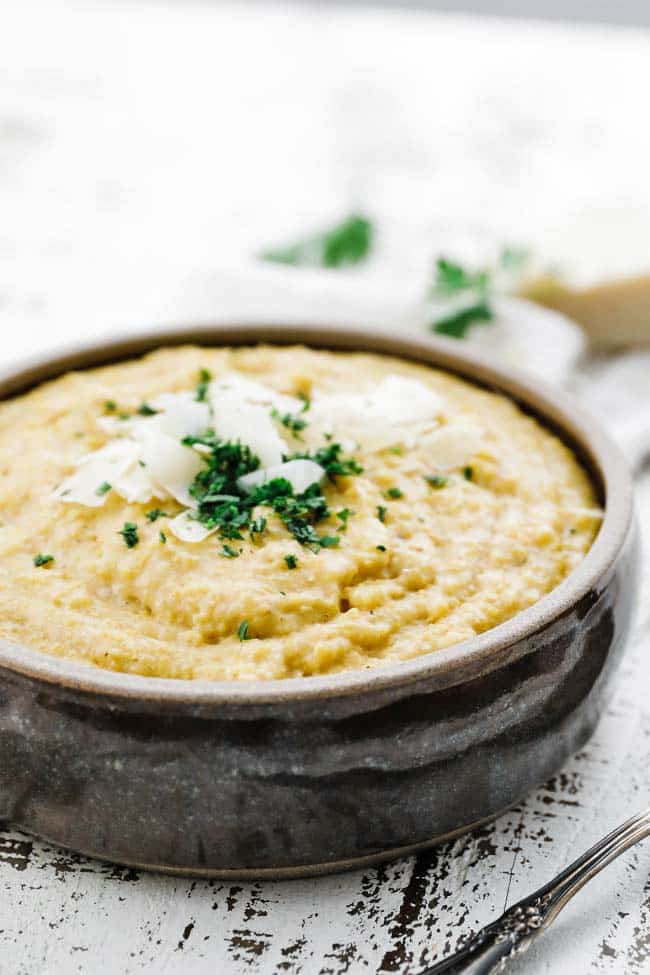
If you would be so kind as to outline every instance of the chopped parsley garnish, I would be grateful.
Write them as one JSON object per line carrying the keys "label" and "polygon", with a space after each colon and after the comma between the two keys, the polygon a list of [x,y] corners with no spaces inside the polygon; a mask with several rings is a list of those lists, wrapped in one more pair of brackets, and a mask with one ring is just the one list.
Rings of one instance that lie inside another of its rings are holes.
{"label": "chopped parsley garnish", "polygon": [[494,314],[487,301],[480,301],[438,319],[431,328],[437,333],[454,338],[464,338],[470,326],[480,322],[489,322],[493,320]]}
{"label": "chopped parsley garnish", "polygon": [[[460,339],[466,337],[469,328],[475,324],[491,322],[495,316],[493,304],[494,295],[500,290],[508,290],[522,274],[530,255],[524,248],[504,247],[494,265],[477,270],[471,270],[456,262],[442,257],[437,261],[431,297],[436,300],[436,306],[442,299],[443,309],[431,323],[431,329],[437,333]],[[448,310],[444,310],[445,300],[450,304]]]}
{"label": "chopped parsley garnish", "polygon": [[335,514],[341,523],[340,530],[345,531],[346,530],[349,517],[355,514],[350,508],[343,508]]}
{"label": "chopped parsley garnish", "polygon": [[117,403],[113,400],[106,400],[104,406],[105,412],[109,413],[117,411]]}
{"label": "chopped parsley garnish", "polygon": [[153,408],[146,402],[142,402],[137,411],[138,414],[145,417],[156,415],[159,412]]}
{"label": "chopped parsley garnish", "polygon": [[54,556],[48,554],[38,553],[33,559],[34,566],[41,567],[54,562]]}
{"label": "chopped parsley garnish", "polygon": [[349,476],[361,474],[363,470],[362,466],[353,458],[341,458],[342,446],[337,443],[329,443],[326,447],[320,448],[311,453],[296,453],[287,458],[287,460],[300,459],[307,459],[312,460],[324,468],[329,479],[334,482],[338,476]]}
{"label": "chopped parsley garnish", "polygon": [[382,544],[380,544],[376,546],[376,548],[378,551],[385,552],[386,550],[386,546]]}
{"label": "chopped parsley garnish", "polygon": [[118,415],[118,419],[122,421],[123,421],[127,420],[131,418],[131,414],[130,413],[125,411],[121,411]]}
{"label": "chopped parsley garnish", "polygon": [[330,268],[359,263],[367,257],[373,247],[374,227],[366,217],[356,214],[352,214],[340,223],[322,232],[300,239],[293,244],[265,251],[261,256],[264,260],[297,266],[326,267]]}
{"label": "chopped parsley garnish", "polygon": [[111,489],[111,484],[106,481],[102,481],[96,489],[95,493],[99,496],[102,496],[108,493]]}
{"label": "chopped parsley garnish", "polygon": [[463,475],[466,480],[471,481],[473,477],[474,472],[472,466],[467,466],[463,468]]}
{"label": "chopped parsley garnish", "polygon": [[221,556],[230,559],[238,557],[240,553],[238,551],[228,544],[224,544],[220,553]]}
{"label": "chopped parsley garnish", "polygon": [[298,562],[297,557],[293,554],[288,554],[284,556],[284,560],[286,564],[288,569],[292,570],[297,568]]}
{"label": "chopped parsley garnish", "polygon": [[159,508],[155,508],[146,512],[145,516],[149,521],[153,523],[161,517],[168,517],[166,512]]}
{"label": "chopped parsley garnish", "polygon": [[300,434],[308,425],[308,421],[299,416],[293,415],[289,413],[281,414],[275,407],[271,411],[271,416],[279,422],[293,434],[296,439],[301,439]]}
{"label": "chopped parsley garnish", "polygon": [[244,620],[239,624],[237,632],[238,636],[240,642],[251,639],[252,638],[249,632],[249,624],[248,620]]}
{"label": "chopped parsley garnish", "polygon": [[204,402],[206,401],[209,385],[212,379],[212,373],[208,370],[203,368],[199,372],[199,379],[196,390],[196,400],[200,402]]}
{"label": "chopped parsley garnish", "polygon": [[338,547],[340,540],[339,536],[322,536],[320,539],[320,545],[325,548],[330,547]]}
{"label": "chopped parsley garnish", "polygon": [[162,544],[165,544],[167,540],[167,537],[164,531],[160,530],[162,531],[159,531],[159,539]]}
{"label": "chopped parsley garnish", "polygon": [[431,324],[431,329],[437,333],[460,339],[465,337],[471,325],[492,320],[494,315],[491,305],[491,275],[489,269],[471,271],[459,264],[442,257],[436,263],[436,273],[432,290],[432,296],[439,299],[450,299],[452,303],[450,311],[439,316]]}
{"label": "chopped parsley garnish", "polygon": [[302,404],[301,412],[307,412],[309,409],[311,404],[311,400],[305,392],[300,391],[298,394],[298,398],[302,401],[303,405]]}
{"label": "chopped parsley garnish", "polygon": [[125,522],[123,528],[118,533],[122,536],[127,547],[132,548],[136,546],[139,542],[138,529],[136,523]]}
{"label": "chopped parsley garnish", "polygon": [[397,487],[390,487],[386,492],[386,496],[387,498],[396,500],[402,498],[404,495],[403,491]]}
{"label": "chopped parsley garnish", "polygon": [[436,263],[436,275],[433,289],[436,294],[448,294],[470,289],[485,290],[488,286],[490,278],[489,270],[470,271],[457,262],[451,261],[444,257],[440,257]]}
{"label": "chopped parsley garnish", "polygon": [[377,516],[380,522],[384,523],[386,518],[387,512],[387,508],[380,504],[377,508]]}
{"label": "chopped parsley garnish", "polygon": [[436,489],[440,489],[446,486],[448,479],[445,475],[438,474],[424,476],[426,481],[431,487]]}
{"label": "chopped parsley garnish", "polygon": [[262,535],[266,529],[267,523],[267,518],[261,516],[256,519],[252,521],[249,526],[249,532],[252,539],[257,534]]}
{"label": "chopped parsley garnish", "polygon": [[[309,547],[314,551],[338,544],[339,540],[333,541],[331,536],[321,536],[316,529],[317,524],[329,517],[331,513],[320,485],[314,484],[299,494],[295,494],[290,482],[283,478],[275,478],[247,493],[238,486],[238,478],[259,469],[260,459],[246,446],[239,443],[223,442],[211,431],[200,437],[187,437],[182,442],[189,446],[199,443],[210,448],[210,453],[202,455],[205,466],[197,475],[189,491],[196,501],[198,520],[210,529],[218,528],[221,539],[243,539],[242,531],[247,530],[253,535],[262,535],[266,529],[266,519],[261,517],[253,518],[253,511],[260,506],[268,507],[276,513],[292,536],[301,544]],[[352,458],[343,457],[340,444],[331,444],[313,453],[294,454],[285,459],[310,459],[322,465],[332,482],[339,476],[347,476],[361,471],[360,465]]]}

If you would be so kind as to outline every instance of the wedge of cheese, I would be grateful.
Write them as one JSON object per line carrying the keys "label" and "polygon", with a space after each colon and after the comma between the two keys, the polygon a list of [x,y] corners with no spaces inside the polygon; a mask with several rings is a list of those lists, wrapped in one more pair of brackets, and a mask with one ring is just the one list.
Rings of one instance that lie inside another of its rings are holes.
{"label": "wedge of cheese", "polygon": [[523,283],[518,290],[520,295],[546,307],[561,312],[581,326],[587,334],[592,348],[598,350],[625,346],[650,344],[650,273],[616,279],[582,287],[568,285],[550,275],[532,279]]}

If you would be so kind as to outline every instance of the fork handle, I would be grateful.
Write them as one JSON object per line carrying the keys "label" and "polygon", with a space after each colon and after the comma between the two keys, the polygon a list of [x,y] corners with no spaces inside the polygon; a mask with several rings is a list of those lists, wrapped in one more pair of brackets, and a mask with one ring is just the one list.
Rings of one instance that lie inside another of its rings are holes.
{"label": "fork handle", "polygon": [[449,958],[425,969],[420,975],[484,975],[502,969],[511,956],[525,951],[531,943],[553,920],[571,898],[591,879],[622,853],[641,840],[650,835],[650,807],[617,828],[593,846],[547,884],[512,906],[505,913],[476,933],[468,942]]}
{"label": "fork handle", "polygon": [[420,975],[487,975],[499,969],[507,960],[515,948],[514,938],[505,937],[497,931],[486,928],[474,937],[462,948],[449,958],[424,970]]}

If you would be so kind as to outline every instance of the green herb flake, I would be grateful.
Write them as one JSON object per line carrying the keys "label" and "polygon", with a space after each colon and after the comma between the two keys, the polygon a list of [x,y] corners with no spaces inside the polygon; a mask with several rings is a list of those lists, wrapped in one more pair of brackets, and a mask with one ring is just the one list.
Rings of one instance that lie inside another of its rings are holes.
{"label": "green herb flake", "polygon": [[157,414],[159,412],[153,408],[146,402],[142,402],[138,408],[137,411],[138,414],[145,417],[149,417]]}
{"label": "green herb flake", "polygon": [[161,530],[159,532],[159,539],[162,544],[165,544],[167,541],[167,536],[165,532]]}
{"label": "green herb flake", "polygon": [[122,421],[125,421],[131,418],[131,414],[128,412],[122,411],[118,413],[118,419]]}
{"label": "green herb flake", "polygon": [[494,313],[486,301],[479,301],[439,319],[431,325],[432,330],[438,334],[460,339],[465,338],[471,325],[481,322],[491,322],[494,317]]}
{"label": "green herb flake", "polygon": [[238,557],[240,553],[228,544],[224,544],[220,553],[219,553],[222,557],[230,559]]}
{"label": "green herb flake", "polygon": [[457,262],[449,260],[445,257],[440,257],[436,263],[436,272],[432,290],[433,294],[446,295],[461,291],[466,291],[472,289],[481,291],[487,289],[490,281],[490,273],[486,268],[478,271],[470,271]]}
{"label": "green herb flake", "polygon": [[494,314],[491,302],[494,288],[493,275],[489,269],[469,270],[458,263],[442,257],[437,260],[434,281],[431,291],[432,298],[447,299],[451,302],[450,310],[435,319],[430,326],[432,331],[457,339],[465,338],[470,327],[478,323],[486,323],[493,320]]}
{"label": "green herb flake", "polygon": [[107,400],[104,404],[104,409],[106,413],[116,412],[117,408],[117,403],[113,400]]}
{"label": "green herb flake", "polygon": [[439,474],[435,474],[433,475],[426,475],[425,478],[426,482],[434,489],[440,489],[446,486],[448,482],[448,478],[446,476]]}
{"label": "green herb flake", "polygon": [[167,513],[159,508],[155,508],[145,512],[145,517],[152,523],[162,517],[168,517]]}
{"label": "green herb flake", "polygon": [[464,467],[462,472],[465,479],[469,481],[473,481],[474,472],[473,467],[469,466]]}
{"label": "green herb flake", "polygon": [[139,543],[138,529],[136,524],[131,522],[125,522],[123,528],[118,532],[123,538],[126,545],[129,549],[133,548]]}
{"label": "green herb flake", "polygon": [[325,548],[338,547],[341,539],[337,536],[321,536],[319,539],[319,543],[321,547]]}
{"label": "green herb flake", "polygon": [[281,414],[275,407],[271,411],[271,416],[291,432],[296,439],[301,439],[300,434],[308,425],[307,421],[301,417],[289,413]]}
{"label": "green herb flake", "polygon": [[288,569],[292,570],[297,568],[298,562],[297,557],[293,554],[288,554],[284,556],[284,560],[286,564]]}
{"label": "green herb flake", "polygon": [[387,512],[387,508],[382,505],[378,505],[376,511],[377,509],[377,516],[380,522],[384,523],[386,519]]}
{"label": "green herb flake", "polygon": [[390,487],[385,493],[387,498],[394,500],[401,499],[404,495],[403,491],[397,487]]}
{"label": "green herb flake", "polygon": [[500,267],[507,272],[511,273],[520,274],[531,259],[531,251],[527,248],[516,246],[505,246],[501,251],[498,262]]}
{"label": "green herb flake", "polygon": [[403,449],[401,445],[394,445],[388,448],[390,453],[399,456],[403,455]]}
{"label": "green herb flake", "polygon": [[344,532],[347,528],[348,518],[354,515],[354,511],[348,508],[343,508],[335,514],[341,523],[340,529]]}
{"label": "green herb flake", "polygon": [[360,263],[369,255],[374,242],[374,227],[370,220],[361,215],[353,214],[338,224],[326,230],[300,239],[289,245],[268,250],[262,253],[261,258],[267,261],[295,266],[327,267],[331,268]]}
{"label": "green herb flake", "polygon": [[249,526],[249,532],[252,539],[253,539],[255,535],[259,535],[263,534],[267,526],[267,519],[260,515],[258,518],[252,521]]}
{"label": "green herb flake", "polygon": [[376,546],[376,549],[381,552],[386,552],[386,546],[382,544],[380,544]]}
{"label": "green herb flake", "polygon": [[111,484],[106,481],[102,481],[96,489],[95,494],[99,496],[102,496],[108,493],[111,489]]}
{"label": "green herb flake", "polygon": [[299,391],[297,395],[302,402],[302,406],[301,411],[303,413],[309,410],[311,405],[311,401],[308,395],[304,391]]}
{"label": "green herb flake", "polygon": [[55,560],[53,555],[49,554],[38,553],[33,559],[33,564],[37,567],[41,567],[53,563]]}
{"label": "green herb flake", "polygon": [[329,443],[326,447],[320,448],[311,453],[296,453],[286,458],[287,460],[300,459],[312,460],[324,468],[329,480],[334,482],[338,476],[351,476],[363,473],[363,467],[353,458],[345,458],[341,456],[343,447],[337,443]]}
{"label": "green herb flake", "polygon": [[210,371],[204,368],[199,371],[199,378],[196,390],[196,400],[199,402],[206,402],[209,385],[212,379],[212,375]]}
{"label": "green herb flake", "polygon": [[240,642],[248,640],[252,638],[249,632],[249,624],[248,620],[243,620],[239,625],[237,631],[238,637]]}

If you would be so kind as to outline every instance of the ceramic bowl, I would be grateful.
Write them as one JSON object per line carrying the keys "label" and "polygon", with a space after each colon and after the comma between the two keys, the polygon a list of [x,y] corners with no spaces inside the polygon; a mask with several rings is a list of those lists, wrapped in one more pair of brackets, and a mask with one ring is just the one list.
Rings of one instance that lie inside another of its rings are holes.
{"label": "ceramic bowl", "polygon": [[400,855],[453,836],[497,815],[554,773],[591,735],[605,706],[629,629],[637,581],[637,547],[630,476],[620,453],[599,426],[562,393],[501,369],[454,340],[402,338],[364,330],[233,325],[158,331],[76,349],[5,371],[0,377],[0,397],[5,398],[70,369],[82,369],[135,356],[160,346],[193,342],[207,345],[303,342],[313,347],[388,353],[441,367],[509,396],[561,436],[574,449],[593,477],[606,513],[595,543],[576,570],[548,595],[507,622],[461,644],[398,664],[365,671],[277,681],[219,682],[157,679],[117,673],[73,663],[6,642],[0,642],[0,817],[24,830],[86,854],[140,867],[205,876],[292,876],[344,869]]}

